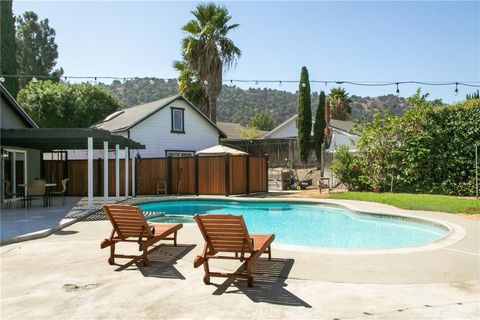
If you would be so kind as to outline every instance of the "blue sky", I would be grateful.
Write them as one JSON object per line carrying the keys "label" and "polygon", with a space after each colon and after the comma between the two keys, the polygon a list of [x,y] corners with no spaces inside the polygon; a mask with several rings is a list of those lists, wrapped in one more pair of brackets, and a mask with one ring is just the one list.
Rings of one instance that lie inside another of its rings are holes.
{"label": "blue sky", "polygon": [[[237,67],[225,74],[224,79],[277,80],[298,80],[301,66],[307,66],[311,79],[321,80],[372,81],[404,81],[411,80],[441,82],[476,81],[480,85],[480,2],[394,2],[390,1],[376,2],[244,2],[215,2],[226,6],[233,18],[232,22],[241,24],[230,36],[243,52]],[[179,58],[183,33],[181,28],[190,18],[196,2],[167,2],[85,1],[81,2],[63,1],[14,1],[13,10],[17,15],[29,10],[35,11],[42,19],[47,17],[57,33],[56,41],[59,47],[58,65],[64,68],[66,75],[83,76],[127,76],[173,78],[177,75],[172,66],[172,61]],[[431,93],[430,98],[441,98],[446,102],[461,100],[476,89],[459,86],[459,96],[454,96],[454,86],[442,87],[424,87],[423,91]],[[395,92],[395,87],[375,88],[344,85],[349,93],[362,96],[375,96]],[[299,85],[259,84],[238,84],[244,88],[266,86],[277,89],[295,91]],[[399,96],[410,96],[419,85],[402,85]],[[312,84],[312,89],[329,91],[333,84]]]}

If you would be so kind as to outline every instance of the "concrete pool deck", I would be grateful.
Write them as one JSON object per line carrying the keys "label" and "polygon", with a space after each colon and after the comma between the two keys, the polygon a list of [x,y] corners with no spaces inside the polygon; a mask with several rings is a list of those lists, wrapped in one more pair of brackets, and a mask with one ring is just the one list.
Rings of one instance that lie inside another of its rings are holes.
{"label": "concrete pool deck", "polygon": [[[365,211],[412,215],[458,225],[466,231],[466,237],[444,247],[419,252],[364,254],[360,253],[338,254],[273,245],[273,261],[263,260],[255,267],[255,286],[249,289],[244,282],[213,278],[214,285],[205,286],[202,281],[203,268],[193,269],[193,259],[200,253],[203,244],[196,225],[187,223],[179,233],[179,247],[163,244],[154,249],[149,256],[151,263],[147,268],[126,259],[117,259],[118,265],[111,266],[107,263],[108,249],[100,250],[100,242],[109,235],[111,228],[109,221],[86,221],[78,222],[46,238],[1,246],[1,319],[48,318],[100,319],[135,318],[210,318],[219,319],[258,318],[385,319],[478,319],[480,315],[480,219],[475,217],[429,212],[414,212],[380,204],[343,200],[325,202],[346,204]],[[224,270],[235,270],[239,264],[221,263],[216,266]],[[123,250],[135,252],[136,245],[123,245]]]}

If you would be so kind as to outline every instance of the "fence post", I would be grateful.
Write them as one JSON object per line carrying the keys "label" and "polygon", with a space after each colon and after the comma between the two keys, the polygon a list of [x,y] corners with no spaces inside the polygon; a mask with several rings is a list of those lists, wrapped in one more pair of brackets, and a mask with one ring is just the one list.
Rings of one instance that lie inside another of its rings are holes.
{"label": "fence post", "polygon": [[246,194],[249,195],[250,193],[250,154],[247,154],[246,157]]}
{"label": "fence post", "polygon": [[198,155],[195,155],[195,192],[196,196],[199,196],[199,173],[198,171],[199,167],[199,162]]}
{"label": "fence post", "polygon": [[93,193],[97,196],[101,194],[102,186],[102,181],[101,158],[99,157],[96,162],[97,174],[97,189],[95,193]]}
{"label": "fence post", "polygon": [[170,195],[172,192],[172,158],[173,157],[169,156],[167,158],[167,193]]}
{"label": "fence post", "polygon": [[229,196],[230,192],[230,168],[229,157],[228,153],[225,157],[225,195],[228,196]]}
{"label": "fence post", "polygon": [[264,191],[268,193],[269,189],[268,176],[268,163],[269,155],[267,154],[265,154],[265,175],[266,191]]}

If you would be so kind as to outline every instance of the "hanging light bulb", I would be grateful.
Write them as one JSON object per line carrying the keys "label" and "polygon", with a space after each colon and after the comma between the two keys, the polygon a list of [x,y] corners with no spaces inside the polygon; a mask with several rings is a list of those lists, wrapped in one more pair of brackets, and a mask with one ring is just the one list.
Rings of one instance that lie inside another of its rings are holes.
{"label": "hanging light bulb", "polygon": [[151,86],[152,85],[154,84],[154,80],[152,79],[151,78],[149,82]]}
{"label": "hanging light bulb", "polygon": [[306,83],[302,82],[301,85],[304,89],[306,87]]}
{"label": "hanging light bulb", "polygon": [[399,84],[397,81],[396,86],[396,94],[398,95],[400,92],[399,88]]}
{"label": "hanging light bulb", "polygon": [[325,81],[324,85],[327,86],[328,85],[328,81]]}
{"label": "hanging light bulb", "polygon": [[65,75],[64,80],[67,81],[68,77],[66,76]]}
{"label": "hanging light bulb", "polygon": [[282,84],[282,81],[279,81],[279,85],[281,88]]}
{"label": "hanging light bulb", "polygon": [[233,84],[233,80],[230,80],[230,84]]}
{"label": "hanging light bulb", "polygon": [[0,82],[3,82],[1,83],[5,82],[5,78],[4,77],[0,77]]}
{"label": "hanging light bulb", "polygon": [[205,86],[208,85],[208,81],[206,80],[204,80],[204,84]]}
{"label": "hanging light bulb", "polygon": [[37,82],[37,78],[35,77],[33,77],[32,80],[33,82]]}
{"label": "hanging light bulb", "polygon": [[454,93],[456,97],[458,94],[458,82],[456,82],[456,84],[454,85],[456,85]]}
{"label": "hanging light bulb", "polygon": [[255,81],[255,85],[258,85],[258,81]]}

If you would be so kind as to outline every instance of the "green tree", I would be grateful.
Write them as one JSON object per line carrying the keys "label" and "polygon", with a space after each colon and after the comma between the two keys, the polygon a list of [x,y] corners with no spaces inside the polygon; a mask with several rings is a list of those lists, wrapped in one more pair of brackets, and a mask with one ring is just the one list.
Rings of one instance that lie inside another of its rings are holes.
{"label": "green tree", "polygon": [[255,139],[260,138],[261,134],[260,133],[256,128],[252,127],[248,127],[244,129],[241,129],[241,136],[245,139]]}
{"label": "green tree", "polygon": [[477,91],[472,93],[473,94],[467,94],[466,96],[466,100],[476,99],[480,99],[480,92],[478,89]]}
{"label": "green tree", "polygon": [[[51,80],[59,81],[60,76],[63,74],[63,69],[52,70],[56,64],[56,60],[58,57],[58,47],[55,41],[55,37],[56,33],[54,29],[49,27],[49,19],[39,20],[38,15],[30,10],[21,15],[16,18],[17,25],[16,42],[17,50],[16,52],[19,74],[24,75],[32,75],[45,77],[51,77]],[[20,88],[22,88],[33,78],[29,77],[21,77],[19,80]]]}
{"label": "green tree", "polygon": [[350,105],[351,101],[348,96],[350,95],[343,88],[339,87],[337,88],[332,88],[329,97],[330,105],[332,106],[331,111],[331,118],[339,120],[348,120],[350,116],[351,112],[351,107]]}
{"label": "green tree", "polygon": [[70,127],[88,127],[99,121],[103,120],[106,116],[112,113],[120,107],[119,101],[105,88],[87,83],[76,84],[60,83],[49,81],[43,81],[31,82],[23,89],[18,92],[18,101],[37,124],[41,127],[49,127],[54,128],[61,127],[65,128]]}
{"label": "green tree", "polygon": [[322,146],[324,142],[325,138],[325,129],[326,125],[325,114],[325,105],[326,99],[324,91],[320,91],[319,100],[318,106],[315,117],[314,130],[313,128],[314,134],[314,138],[315,152],[317,160],[317,167],[320,168],[322,167],[321,161],[322,157]]}
{"label": "green tree", "polygon": [[187,63],[183,60],[181,61],[174,61],[174,68],[179,72],[178,81],[178,88],[179,92],[183,95],[196,106],[208,117],[209,115],[208,108],[209,104],[207,94],[206,96],[205,88],[202,84],[188,68]]}
{"label": "green tree", "polygon": [[[18,71],[18,67],[16,59],[15,29],[15,24],[12,9],[12,1],[6,0],[0,2],[0,36],[1,40],[0,57],[0,74],[5,75],[17,75]],[[15,77],[4,76],[5,80],[4,85],[14,98],[16,96],[19,90],[18,85],[18,78],[14,76]]]}
{"label": "green tree", "polygon": [[209,112],[209,116],[212,121],[216,123],[217,105],[217,101],[222,89],[222,83],[223,71],[233,67],[241,54],[240,48],[236,47],[233,41],[227,37],[228,33],[238,27],[238,24],[228,24],[231,18],[226,8],[211,3],[209,4],[199,4],[192,13],[195,19],[189,21],[182,29],[188,33],[187,37],[183,39],[182,50],[183,56],[188,68],[205,87],[205,91],[207,95],[209,104],[208,108]]}
{"label": "green tree", "polygon": [[273,129],[274,127],[274,122],[272,118],[269,113],[265,112],[258,112],[252,120],[250,124],[250,126],[258,130],[269,131]]}
{"label": "green tree", "polygon": [[309,77],[307,68],[304,66],[301,70],[300,80],[298,94],[298,115],[297,119],[298,135],[298,143],[300,160],[304,163],[306,163],[308,159],[309,147],[309,142],[311,134],[312,124],[311,103],[311,99]]}

